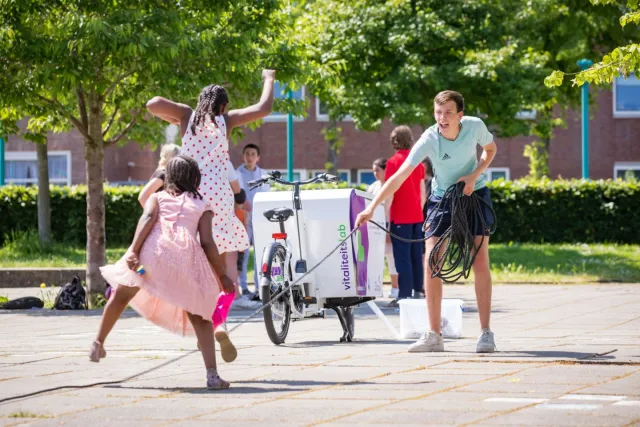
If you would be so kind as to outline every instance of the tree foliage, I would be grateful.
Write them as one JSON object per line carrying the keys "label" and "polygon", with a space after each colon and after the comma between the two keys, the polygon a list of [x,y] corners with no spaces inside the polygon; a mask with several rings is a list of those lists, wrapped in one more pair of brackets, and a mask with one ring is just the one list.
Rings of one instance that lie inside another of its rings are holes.
{"label": "tree foliage", "polygon": [[284,81],[293,80],[298,72],[296,40],[289,38],[289,14],[278,1],[220,0],[188,0],[177,2],[158,0],[124,1],[102,0],[0,0],[0,111],[5,118],[20,116],[24,105],[41,110],[46,117],[64,117],[63,126],[75,128],[84,138],[88,188],[87,195],[87,275],[90,292],[100,291],[102,283],[98,268],[104,263],[105,230],[104,226],[103,153],[104,147],[133,139],[142,143],[158,143],[162,141],[161,123],[145,114],[145,104],[152,96],[161,95],[194,105],[201,88],[212,83],[226,84],[231,98],[231,108],[255,101],[260,92],[260,69],[275,68]]}
{"label": "tree foliage", "polygon": [[[463,93],[466,103],[466,114],[481,116],[499,138],[517,135],[537,135],[550,129],[543,137],[542,149],[548,147],[553,127],[559,123],[552,113],[556,105],[576,105],[579,94],[567,88],[545,88],[541,82],[553,69],[573,67],[577,60],[623,40],[623,34],[612,19],[618,12],[615,7],[583,8],[581,0],[538,0],[531,2],[516,0],[464,0],[445,3],[433,0],[358,0],[347,2],[328,0],[305,3],[297,23],[306,38],[311,72],[309,89],[323,100],[327,107],[330,119],[338,120],[348,114],[359,129],[374,130],[387,118],[398,124],[428,126],[433,123],[432,99],[440,90],[453,89]],[[520,120],[517,114],[525,109],[538,111],[535,120]]]}
{"label": "tree foliage", "polygon": [[[616,77],[622,76],[626,77],[630,74],[640,70],[640,51],[639,34],[637,30],[629,32],[629,36],[624,40],[626,44],[612,48],[611,52],[603,56],[602,60],[584,71],[573,73],[567,73],[557,70],[553,71],[545,80],[545,84],[549,87],[562,86],[565,75],[574,76],[572,80],[573,84],[580,86],[586,83],[599,84],[612,83]],[[640,25],[640,13],[638,0],[627,0],[626,7],[620,6],[624,13],[619,20],[621,28],[630,25]],[[609,5],[616,6],[621,2],[614,0],[589,0],[594,5]]]}

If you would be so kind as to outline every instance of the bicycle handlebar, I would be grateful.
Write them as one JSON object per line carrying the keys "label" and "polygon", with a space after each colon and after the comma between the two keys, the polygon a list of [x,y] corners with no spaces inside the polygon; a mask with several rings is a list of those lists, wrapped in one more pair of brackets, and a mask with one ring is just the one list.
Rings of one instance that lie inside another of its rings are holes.
{"label": "bicycle handlebar", "polygon": [[339,178],[333,175],[327,173],[323,173],[316,176],[312,178],[302,181],[295,181],[291,182],[281,179],[282,173],[278,171],[273,171],[264,175],[259,179],[247,182],[250,190],[251,190],[265,183],[271,182],[275,182],[284,185],[290,185],[290,186],[311,184],[317,182],[331,182],[335,183],[339,182]]}

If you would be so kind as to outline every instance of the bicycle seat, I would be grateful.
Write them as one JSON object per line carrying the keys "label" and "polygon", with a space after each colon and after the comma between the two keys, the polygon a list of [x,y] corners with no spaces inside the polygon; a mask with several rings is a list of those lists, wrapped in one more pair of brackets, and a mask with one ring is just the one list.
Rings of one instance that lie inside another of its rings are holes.
{"label": "bicycle seat", "polygon": [[294,214],[293,210],[289,208],[276,208],[268,210],[262,212],[266,219],[272,222],[284,222]]}

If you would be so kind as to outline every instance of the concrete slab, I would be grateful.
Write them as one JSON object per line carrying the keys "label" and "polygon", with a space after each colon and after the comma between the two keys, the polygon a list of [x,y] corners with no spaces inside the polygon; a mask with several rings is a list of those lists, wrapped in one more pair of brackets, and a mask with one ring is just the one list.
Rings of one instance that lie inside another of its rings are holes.
{"label": "concrete slab", "polygon": [[[463,314],[464,338],[446,340],[444,353],[416,354],[405,351],[412,340],[393,340],[384,324],[365,305],[356,310],[356,341],[339,344],[341,330],[336,316],[329,312],[326,319],[309,319],[292,323],[286,344],[275,346],[269,341],[260,316],[240,328],[231,335],[240,355],[232,365],[219,361],[220,374],[233,383],[230,390],[215,392],[204,390],[205,372],[193,338],[176,337],[146,322],[133,311],[126,311],[107,341],[108,357],[96,365],[87,361],[87,350],[99,324],[101,312],[58,312],[47,310],[0,313],[0,400],[68,385],[83,386],[107,380],[119,383],[85,388],[68,388],[37,394],[31,397],[0,402],[0,426],[29,426],[190,426],[216,422],[223,425],[256,426],[290,425],[294,426],[413,425],[570,425],[591,426],[626,425],[640,422],[640,285],[608,285],[574,286],[496,286],[492,324],[499,353],[481,355],[474,352],[479,329],[472,286],[445,286],[445,297],[463,298],[467,310]],[[250,312],[232,309],[229,326],[233,327]],[[0,289],[0,295],[25,296],[38,290]],[[380,306],[394,326],[399,329],[399,312]],[[596,354],[617,350],[601,358]],[[129,382],[117,381],[134,376]]]}

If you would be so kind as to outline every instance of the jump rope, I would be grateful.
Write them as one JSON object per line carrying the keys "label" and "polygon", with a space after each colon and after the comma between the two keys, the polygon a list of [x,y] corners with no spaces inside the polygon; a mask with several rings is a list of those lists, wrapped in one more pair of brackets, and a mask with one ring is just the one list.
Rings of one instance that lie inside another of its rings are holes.
{"label": "jump rope", "polygon": [[[439,238],[429,256],[429,266],[432,278],[438,277],[446,283],[452,283],[463,277],[468,278],[474,261],[485,240],[485,233],[494,234],[497,223],[495,212],[490,204],[474,192],[469,196],[463,195],[464,183],[460,182],[449,187],[424,221],[423,229],[426,233],[425,237],[420,239],[407,239],[396,235],[382,225],[372,220],[370,222],[394,238],[407,243],[421,243],[430,238],[433,231],[438,230],[448,210],[451,216],[451,223]],[[0,404],[65,389],[82,389],[101,386],[122,384],[176,362],[200,351],[193,350],[159,365],[120,380],[98,382],[82,385],[59,386],[30,393],[0,399]],[[248,322],[268,307],[272,305],[292,287],[310,274],[336,252],[344,242],[351,238],[359,228],[355,228],[343,239],[323,258],[314,266],[300,277],[289,284],[259,308],[228,330],[228,335]],[[476,247],[475,240],[475,231],[479,224],[484,231],[480,243]],[[492,215],[493,223],[488,227],[484,208]],[[144,267],[140,265],[138,273],[143,275]]]}

